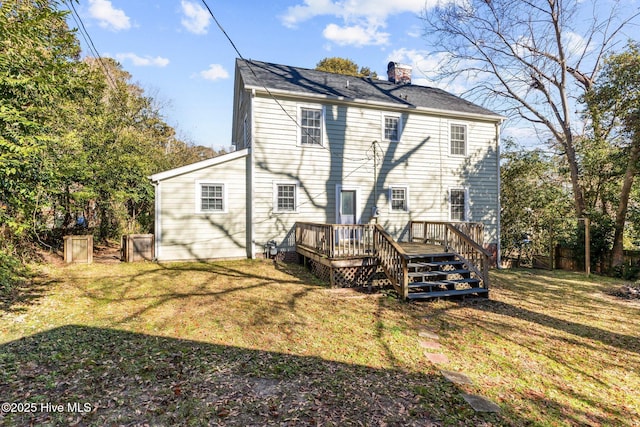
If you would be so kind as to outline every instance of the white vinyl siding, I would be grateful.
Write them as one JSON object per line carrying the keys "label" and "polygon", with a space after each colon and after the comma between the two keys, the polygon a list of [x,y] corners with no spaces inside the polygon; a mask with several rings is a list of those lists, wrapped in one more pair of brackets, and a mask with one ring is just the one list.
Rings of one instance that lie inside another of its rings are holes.
{"label": "white vinyl siding", "polygon": [[451,124],[450,129],[450,153],[453,155],[459,155],[463,156],[466,155],[467,135],[467,129],[466,125],[458,124]]}
{"label": "white vinyl siding", "polygon": [[[373,206],[381,207],[379,221],[395,239],[403,238],[409,220],[450,221],[448,190],[452,188],[469,188],[469,218],[485,222],[488,242],[497,241],[498,189],[497,178],[496,123],[481,120],[455,121],[466,127],[467,156],[451,156],[449,139],[450,119],[417,112],[396,113],[367,106],[327,102],[324,106],[324,138],[326,150],[296,150],[300,137],[298,124],[290,118],[295,117],[304,100],[280,99],[282,108],[265,94],[254,97],[254,132],[252,152],[255,159],[254,192],[254,243],[258,251],[268,241],[274,239],[280,244],[292,241],[294,222],[336,223],[336,185],[360,188],[361,203],[357,209],[360,223],[368,223],[372,220]],[[297,182],[296,212],[277,212],[273,182],[286,183],[289,179]],[[382,140],[382,116],[395,114],[400,117],[401,144]],[[408,212],[391,210],[389,187],[407,187]],[[377,169],[374,176],[373,147],[374,140],[376,144]],[[374,194],[374,177],[378,184]]]}
{"label": "white vinyl siding", "polygon": [[[156,230],[157,250],[156,256],[162,261],[185,260],[200,260],[230,258],[246,258],[248,253],[247,249],[246,182],[246,173],[247,155],[241,156],[236,152],[217,157],[216,159],[230,158],[229,162],[221,160],[219,164],[189,171],[166,178],[162,177],[157,186],[156,196],[158,201]],[[207,189],[205,194],[206,206],[220,208],[219,190],[222,189],[223,211],[202,211],[202,192],[203,188]]]}

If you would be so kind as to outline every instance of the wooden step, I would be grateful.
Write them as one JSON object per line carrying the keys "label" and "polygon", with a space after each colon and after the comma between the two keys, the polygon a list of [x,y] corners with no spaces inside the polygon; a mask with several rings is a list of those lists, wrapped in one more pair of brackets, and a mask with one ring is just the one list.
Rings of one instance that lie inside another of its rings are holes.
{"label": "wooden step", "polygon": [[471,289],[453,290],[448,290],[429,292],[419,292],[409,293],[407,298],[410,300],[431,299],[436,298],[457,296],[460,295],[466,295],[477,294],[480,296],[488,297],[489,290],[485,288],[469,288]]}
{"label": "wooden step", "polygon": [[464,261],[455,260],[452,260],[448,261],[444,261],[430,262],[420,263],[427,267],[439,267],[449,265],[457,265],[459,266],[464,265]]}
{"label": "wooden step", "polygon": [[464,279],[440,280],[436,281],[432,281],[412,282],[408,284],[409,289],[424,288],[438,286],[454,286],[460,284],[469,284],[473,289],[477,289],[481,281],[480,279],[474,278],[462,278]]}
{"label": "wooden step", "polygon": [[410,272],[409,271],[408,276],[412,278],[425,277],[440,277],[445,276],[450,273],[438,270],[434,271],[422,271]]}

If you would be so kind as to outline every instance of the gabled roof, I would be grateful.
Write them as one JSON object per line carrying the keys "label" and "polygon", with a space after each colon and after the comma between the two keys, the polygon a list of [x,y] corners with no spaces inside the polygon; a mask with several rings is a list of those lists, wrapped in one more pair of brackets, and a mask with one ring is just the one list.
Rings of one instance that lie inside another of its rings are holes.
{"label": "gabled roof", "polygon": [[267,89],[274,94],[278,93],[319,98],[332,98],[338,100],[376,104],[398,108],[414,109],[468,116],[483,116],[492,120],[501,121],[503,117],[491,111],[438,88],[408,84],[398,84],[383,80],[378,80],[344,75],[309,69],[250,60],[237,59],[237,69],[246,87],[260,91]]}
{"label": "gabled roof", "polygon": [[152,182],[158,182],[170,178],[192,172],[212,166],[234,160],[249,155],[249,148],[228,153],[201,161],[155,174],[148,177]]}

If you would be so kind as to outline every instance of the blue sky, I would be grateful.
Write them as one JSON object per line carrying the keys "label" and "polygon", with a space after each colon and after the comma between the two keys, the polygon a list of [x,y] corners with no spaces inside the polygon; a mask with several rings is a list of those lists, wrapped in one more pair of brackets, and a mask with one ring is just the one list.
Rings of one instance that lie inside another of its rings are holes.
{"label": "blue sky", "polygon": [[[238,55],[199,0],[82,0],[76,8],[100,56],[116,58],[132,76],[132,81],[138,84],[163,105],[165,120],[175,127],[180,137],[193,143],[218,149],[231,146],[234,63]],[[380,78],[386,79],[386,67],[389,60],[413,65],[413,82],[417,84],[436,85],[425,76],[429,69],[436,67],[437,59],[426,51],[424,28],[420,15],[424,9],[439,0],[249,0],[229,1],[207,0],[209,6],[244,58],[308,68],[314,68],[321,59],[335,56],[348,58],[377,72]],[[442,86],[447,90],[459,94],[464,90],[463,86]],[[78,33],[85,55],[89,54],[85,41]],[[518,129],[507,129],[506,134],[518,135]],[[627,4],[637,8],[637,0],[629,0]],[[77,25],[71,16],[68,21],[73,28]]]}
{"label": "blue sky", "polygon": [[[237,54],[199,0],[87,0],[75,6],[100,55],[117,59],[134,80],[165,106],[163,110],[166,120],[177,128],[179,135],[197,144],[221,148],[231,145],[231,131],[234,65]],[[352,0],[341,5],[327,0],[220,1],[208,0],[207,3],[244,58],[309,68],[314,68],[322,58],[336,56],[349,58],[361,66],[367,66],[386,79],[386,65],[391,60],[411,64],[424,46],[422,23],[419,17],[426,0]],[[414,69],[415,83],[428,84],[419,70]],[[89,54],[84,39],[78,34],[85,55]],[[70,26],[76,27],[74,20],[69,18]]]}

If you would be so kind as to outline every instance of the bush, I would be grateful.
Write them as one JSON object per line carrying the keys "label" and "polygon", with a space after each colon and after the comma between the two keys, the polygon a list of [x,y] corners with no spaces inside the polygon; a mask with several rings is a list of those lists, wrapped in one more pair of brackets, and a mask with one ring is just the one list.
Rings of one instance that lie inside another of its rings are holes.
{"label": "bush", "polygon": [[17,288],[28,280],[29,276],[29,271],[23,264],[20,258],[14,254],[10,247],[0,247],[0,298],[4,298],[14,293]]}

